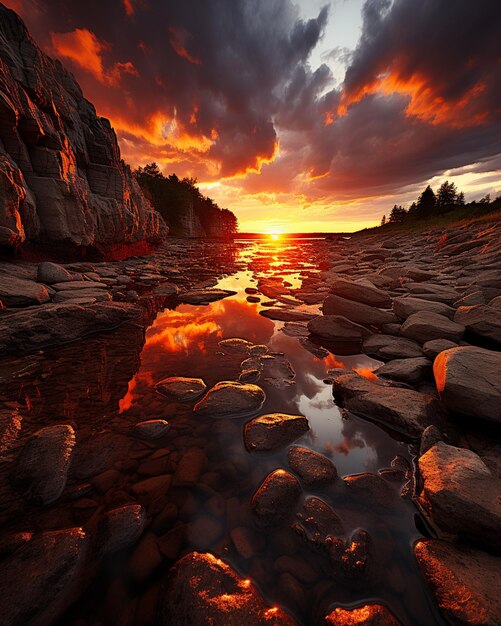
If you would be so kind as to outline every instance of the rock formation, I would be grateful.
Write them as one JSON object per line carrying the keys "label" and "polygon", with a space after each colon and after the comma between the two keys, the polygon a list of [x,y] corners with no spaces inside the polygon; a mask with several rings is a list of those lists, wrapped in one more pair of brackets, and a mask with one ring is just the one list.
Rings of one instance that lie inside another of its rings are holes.
{"label": "rock formation", "polygon": [[119,254],[129,246],[159,241],[167,232],[165,225],[144,196],[126,164],[121,159],[116,136],[108,120],[97,116],[94,106],[85,99],[77,82],[61,63],[50,58],[38,48],[17,15],[0,4],[0,246],[50,248],[51,254],[74,254],[82,249]]}

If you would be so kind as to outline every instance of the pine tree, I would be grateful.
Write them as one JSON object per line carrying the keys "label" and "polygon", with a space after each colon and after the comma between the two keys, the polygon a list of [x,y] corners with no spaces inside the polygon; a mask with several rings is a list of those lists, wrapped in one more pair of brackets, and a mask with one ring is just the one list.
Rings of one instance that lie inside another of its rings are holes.
{"label": "pine tree", "polygon": [[436,207],[436,197],[434,191],[429,184],[419,197],[417,204],[417,209],[416,213],[419,218],[425,218],[430,216],[433,214]]}
{"label": "pine tree", "polygon": [[381,226],[384,226],[386,223],[386,215],[383,215],[381,221]]}

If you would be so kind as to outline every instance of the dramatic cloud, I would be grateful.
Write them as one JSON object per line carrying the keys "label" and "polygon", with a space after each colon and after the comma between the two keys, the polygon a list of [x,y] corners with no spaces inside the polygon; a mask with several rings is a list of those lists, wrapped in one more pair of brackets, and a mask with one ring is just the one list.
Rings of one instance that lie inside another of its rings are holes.
{"label": "dramatic cloud", "polygon": [[[20,12],[39,44],[71,68],[100,114],[110,118],[117,131],[124,156],[134,165],[156,160],[166,171],[198,177],[219,203],[234,209],[245,224],[265,218],[277,222],[291,218],[306,225],[308,213],[313,230],[331,220],[348,225],[370,221],[381,212],[378,205],[397,195],[401,196],[446,172],[496,172],[495,166],[483,170],[481,163],[494,163],[501,152],[501,2],[497,0],[365,0],[360,40],[353,51],[340,46],[338,41],[321,41],[329,19],[336,20],[336,10],[321,9],[313,19],[302,19],[292,0],[214,0],[210,2],[143,0],[88,0],[84,3],[55,0],[11,0],[8,4]],[[347,68],[343,84],[335,85],[329,63]],[[312,52],[322,42],[324,63],[312,68]],[[496,174],[483,178],[491,189]]]}

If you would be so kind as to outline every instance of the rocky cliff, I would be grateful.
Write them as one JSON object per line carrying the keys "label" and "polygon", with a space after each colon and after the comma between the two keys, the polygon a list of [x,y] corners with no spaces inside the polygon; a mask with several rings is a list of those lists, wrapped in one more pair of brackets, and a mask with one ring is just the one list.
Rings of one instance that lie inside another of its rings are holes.
{"label": "rocky cliff", "polygon": [[60,62],[52,60],[38,48],[17,15],[0,3],[0,246],[48,248],[52,253],[73,254],[82,250],[96,250],[104,253],[122,251],[146,243],[155,243],[167,234],[163,221],[143,195],[129,168],[121,159],[116,136],[108,120],[97,116],[94,106],[84,98],[78,83]]}

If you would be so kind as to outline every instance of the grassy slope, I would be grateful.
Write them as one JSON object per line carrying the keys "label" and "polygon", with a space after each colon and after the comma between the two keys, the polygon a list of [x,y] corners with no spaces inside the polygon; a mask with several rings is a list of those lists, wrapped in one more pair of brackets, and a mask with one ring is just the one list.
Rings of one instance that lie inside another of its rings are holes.
{"label": "grassy slope", "polygon": [[388,234],[406,232],[417,232],[443,228],[453,226],[462,226],[476,222],[491,222],[501,220],[501,209],[494,208],[486,213],[486,208],[479,205],[473,206],[469,206],[459,207],[445,214],[434,216],[425,220],[407,220],[401,223],[388,223],[383,226],[364,229],[358,232],[365,233],[369,232],[374,233]]}

